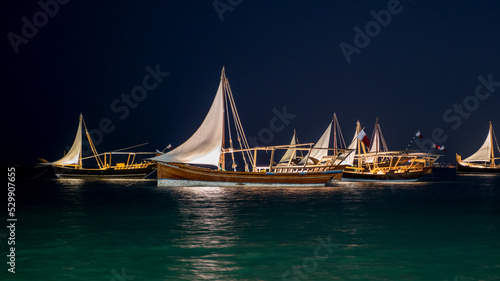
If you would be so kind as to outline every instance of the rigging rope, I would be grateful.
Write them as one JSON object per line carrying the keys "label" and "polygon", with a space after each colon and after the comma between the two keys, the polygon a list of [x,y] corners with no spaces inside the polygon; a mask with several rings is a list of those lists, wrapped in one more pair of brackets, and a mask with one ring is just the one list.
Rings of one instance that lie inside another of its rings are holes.
{"label": "rigging rope", "polygon": [[[237,166],[235,162],[234,155],[233,149],[234,150],[232,138],[231,127],[229,114],[229,110],[226,108],[227,125],[228,129],[229,136],[230,150],[232,161],[232,167],[235,172]],[[229,87],[229,84],[226,78],[225,84],[227,84],[225,88],[226,92],[227,93],[224,93],[226,107],[227,107],[228,101],[228,96],[229,94],[227,90],[227,87]],[[233,114],[234,116],[234,111]]]}
{"label": "rigging rope", "polygon": [[336,122],[336,128],[338,128],[339,136],[340,134],[340,139],[342,142],[341,144],[343,148],[347,148],[344,137],[343,136],[342,131],[340,127],[340,124],[337,117],[336,118],[336,114],[334,117],[336,121],[335,124]]}
{"label": "rigging rope", "polygon": [[[241,141],[241,133],[242,127],[240,127],[241,123],[237,115],[236,104],[235,106],[234,98],[231,92],[230,91],[230,87],[228,87],[228,95],[230,100],[230,104],[232,109],[233,119],[235,123],[236,130],[238,142],[241,149],[244,149],[249,148],[244,146]],[[248,164],[245,156],[245,152],[242,152],[242,157],[245,164],[245,171],[249,172],[248,168]]]}
{"label": "rigging rope", "polygon": [[[243,149],[249,149],[248,140],[247,142],[246,136],[244,132],[243,127],[240,120],[238,110],[237,112],[236,107],[233,95],[230,87],[228,82],[227,92],[228,91],[227,95],[230,101],[230,103],[232,110],[234,121],[238,136],[238,140],[240,141],[240,147]],[[242,153],[245,164],[247,166],[245,155],[246,154],[250,161],[253,163],[253,155],[249,152],[251,151],[246,151]],[[242,139],[243,143],[242,145],[241,141]]]}
{"label": "rigging rope", "polygon": [[92,151],[93,152],[96,159],[97,163],[99,167],[99,168],[103,168],[104,165],[102,161],[98,155],[98,154],[94,145],[92,141],[89,133],[86,126],[85,122],[82,117],[83,125],[84,125],[86,134],[89,141],[90,146]]}
{"label": "rigging rope", "polygon": [[492,129],[492,133],[495,140],[495,142],[497,146],[497,149],[500,153],[500,148],[495,134],[493,128]]}

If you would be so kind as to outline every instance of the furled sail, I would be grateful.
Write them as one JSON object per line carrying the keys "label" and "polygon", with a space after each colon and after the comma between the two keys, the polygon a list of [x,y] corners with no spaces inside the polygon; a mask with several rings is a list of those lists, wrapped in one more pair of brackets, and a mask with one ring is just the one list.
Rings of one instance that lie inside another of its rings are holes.
{"label": "furled sail", "polygon": [[185,142],[168,153],[152,158],[152,160],[163,162],[168,162],[192,164],[204,164],[218,166],[222,147],[223,128],[224,116],[224,84],[226,79],[223,70],[218,90],[211,107],[203,122],[196,132]]}
{"label": "furled sail", "polygon": [[60,159],[56,161],[49,163],[42,163],[42,165],[75,165],[79,164],[80,157],[81,153],[82,143],[82,123],[83,117],[84,116],[80,115],[79,124],[76,136],[72,145],[70,149],[67,154],[66,154]]}
{"label": "furled sail", "polygon": [[323,156],[327,156],[328,154],[328,150],[326,149],[316,149],[319,148],[329,148],[330,137],[331,133],[332,122],[330,122],[329,126],[321,137],[308,154],[308,155],[301,160],[300,164],[304,164],[307,158],[308,160],[315,159],[319,161],[320,161]]}
{"label": "furled sail", "polygon": [[[295,159],[296,157],[296,149],[292,148],[288,148],[284,155],[279,162],[280,163],[286,163],[290,161],[290,159]],[[292,139],[290,143],[291,147],[292,146],[297,144],[296,139],[296,131],[294,130],[293,138]]]}
{"label": "furled sail", "polygon": [[487,136],[485,141],[479,150],[475,153],[469,157],[463,160],[465,162],[469,162],[482,161],[480,162],[488,161],[491,159],[492,143],[492,134],[491,129],[490,129]]}

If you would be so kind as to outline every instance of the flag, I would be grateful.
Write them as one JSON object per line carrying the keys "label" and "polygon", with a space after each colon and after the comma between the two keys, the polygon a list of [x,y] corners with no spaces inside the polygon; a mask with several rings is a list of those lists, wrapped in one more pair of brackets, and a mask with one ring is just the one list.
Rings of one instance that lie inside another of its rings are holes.
{"label": "flag", "polygon": [[168,146],[163,149],[162,154],[166,151],[165,150],[169,149],[167,150],[173,150],[173,147],[170,143]]}
{"label": "flag", "polygon": [[444,146],[437,146],[437,149],[443,151],[447,152],[447,151]]}
{"label": "flag", "polygon": [[447,149],[446,151],[445,146],[440,146],[435,144],[435,143],[431,146],[434,148],[438,150],[447,152]]}
{"label": "flag", "polygon": [[358,139],[364,143],[366,147],[370,147],[370,141],[369,139],[364,131],[365,130],[361,130],[361,131],[357,136]]}
{"label": "flag", "polygon": [[417,130],[416,137],[417,137],[421,139],[423,139],[423,135],[418,131]]}

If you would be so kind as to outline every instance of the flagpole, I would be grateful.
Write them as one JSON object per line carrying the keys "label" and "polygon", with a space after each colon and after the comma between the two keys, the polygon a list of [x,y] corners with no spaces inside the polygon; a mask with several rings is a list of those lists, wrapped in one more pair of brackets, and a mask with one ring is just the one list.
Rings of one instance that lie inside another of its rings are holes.
{"label": "flagpole", "polygon": [[432,146],[427,154],[430,155],[430,153],[434,147]]}
{"label": "flagpole", "polygon": [[408,145],[406,149],[406,153],[407,152],[409,148],[415,139],[416,137],[416,135],[414,136],[413,137]]}
{"label": "flagpole", "polygon": [[413,137],[407,147],[405,151],[407,154],[407,152],[414,140],[418,137],[418,138],[422,138],[423,140],[423,135],[421,134],[419,130],[418,130],[416,134]]}

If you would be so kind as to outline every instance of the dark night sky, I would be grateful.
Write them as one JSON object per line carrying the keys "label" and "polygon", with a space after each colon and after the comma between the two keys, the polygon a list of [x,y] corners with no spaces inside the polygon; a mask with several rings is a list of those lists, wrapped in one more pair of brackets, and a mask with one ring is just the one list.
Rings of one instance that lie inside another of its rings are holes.
{"label": "dark night sky", "polygon": [[[390,150],[404,149],[418,129],[428,138],[436,128],[441,128],[448,138],[443,143],[449,151],[443,161],[453,162],[455,152],[467,156],[476,151],[485,139],[489,119],[500,133],[500,86],[487,98],[480,100],[474,97],[479,75],[500,82],[500,39],[498,35],[500,8],[499,1],[400,1],[398,14],[393,14],[389,23],[357,54],[352,54],[348,64],[339,46],[342,41],[354,46],[355,26],[362,29],[374,19],[370,12],[386,9],[391,1],[244,1],[224,13],[221,21],[212,1],[74,1],[60,7],[26,44],[20,44],[17,55],[8,38],[9,31],[22,36],[22,16],[31,21],[41,8],[36,1],[8,1],[2,11],[2,110],[2,164],[35,164],[37,156],[56,161],[73,140],[80,111],[90,129],[97,128],[104,117],[111,120],[115,130],[104,135],[97,148],[101,152],[150,141],[142,150],[162,149],[169,143],[179,145],[191,135],[202,122],[217,89],[221,68],[225,67],[246,133],[256,137],[261,129],[268,128],[275,108],[297,115],[283,131],[275,133],[271,145],[288,143],[295,127],[301,142],[314,142],[320,137],[335,111],[338,116],[344,133],[349,139],[353,136],[355,122],[359,119],[370,137],[375,118],[379,119]],[[122,113],[111,109],[112,102],[142,83],[146,65],[154,69],[156,65],[169,75],[122,119]],[[448,117],[461,120],[462,124],[443,119],[443,114],[455,104],[462,104],[465,98],[470,104],[467,119],[452,111]],[[480,92],[486,96],[487,89],[483,87]]]}

